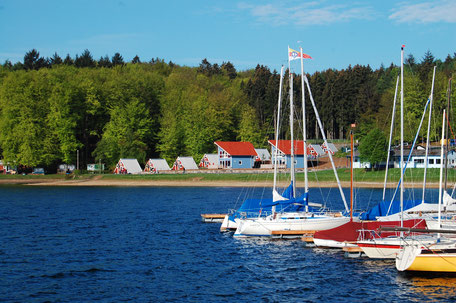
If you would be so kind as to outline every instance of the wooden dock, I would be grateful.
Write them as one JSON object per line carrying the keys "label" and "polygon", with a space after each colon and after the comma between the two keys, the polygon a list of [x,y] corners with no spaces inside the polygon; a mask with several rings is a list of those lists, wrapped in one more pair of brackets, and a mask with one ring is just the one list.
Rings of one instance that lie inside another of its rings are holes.
{"label": "wooden dock", "polygon": [[304,238],[309,240],[305,242],[313,242],[313,236],[315,232],[316,231],[302,230],[280,230],[278,231],[273,231],[271,232],[272,238],[277,239],[297,239],[301,238],[304,242]]}
{"label": "wooden dock", "polygon": [[344,250],[344,256],[347,258],[357,258],[364,257],[366,256],[363,251],[359,246],[347,246],[342,248],[343,252]]}
{"label": "wooden dock", "polygon": [[226,215],[227,214],[201,214],[202,221],[206,223],[222,223]]}
{"label": "wooden dock", "polygon": [[358,246],[347,246],[342,248],[342,250],[345,252],[354,253],[359,252],[363,252],[363,250]]}

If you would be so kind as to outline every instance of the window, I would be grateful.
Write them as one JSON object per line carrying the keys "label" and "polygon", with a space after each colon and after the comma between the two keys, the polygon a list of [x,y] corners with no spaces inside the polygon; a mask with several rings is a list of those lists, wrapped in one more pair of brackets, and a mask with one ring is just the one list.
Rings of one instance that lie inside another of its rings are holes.
{"label": "window", "polygon": [[237,164],[242,165],[242,160],[239,160],[239,163]]}
{"label": "window", "polygon": [[441,163],[440,159],[436,159],[436,164],[440,164]]}
{"label": "window", "polygon": [[434,164],[434,159],[429,159],[429,164]]}

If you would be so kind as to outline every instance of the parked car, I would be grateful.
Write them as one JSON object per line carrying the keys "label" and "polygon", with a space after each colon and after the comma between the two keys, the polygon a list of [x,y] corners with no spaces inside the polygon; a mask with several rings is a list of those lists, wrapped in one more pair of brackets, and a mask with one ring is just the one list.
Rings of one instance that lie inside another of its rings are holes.
{"label": "parked car", "polygon": [[34,168],[32,172],[32,175],[43,175],[45,174],[44,169],[45,168]]}

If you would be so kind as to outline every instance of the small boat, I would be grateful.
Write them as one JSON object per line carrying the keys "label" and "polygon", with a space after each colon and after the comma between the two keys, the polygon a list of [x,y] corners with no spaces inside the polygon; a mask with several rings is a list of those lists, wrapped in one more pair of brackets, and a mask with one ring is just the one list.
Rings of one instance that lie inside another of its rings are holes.
{"label": "small boat", "polygon": [[[441,212],[442,201],[445,197],[442,192],[444,192],[443,183],[443,165],[441,165],[440,173],[439,192],[439,213],[437,230],[429,230],[429,232],[435,232],[436,237],[434,243],[415,243],[420,239],[413,239],[413,242],[406,241],[396,259],[396,267],[398,271],[412,271],[429,272],[452,273],[456,273],[456,240],[447,238],[441,236],[442,233],[455,234],[456,232],[454,229],[446,230],[442,229]],[[446,110],[443,111],[441,150],[441,163],[444,163],[444,150],[445,132]],[[448,95],[448,105],[451,95],[451,89]],[[450,88],[451,86],[451,78],[450,80]]]}
{"label": "small boat", "polygon": [[[369,258],[395,258],[405,245],[414,245],[420,247],[423,245],[430,245],[436,241],[435,235],[411,234],[405,236],[402,230],[400,235],[383,238],[375,238],[358,241],[357,244]],[[427,220],[432,220],[431,213],[440,212],[440,204],[435,204],[425,203],[424,198],[426,179],[426,164],[425,169],[423,187],[423,196],[421,201],[413,202],[410,207],[405,207],[403,196],[404,192],[404,182],[403,178],[406,166],[401,160],[401,176],[399,181],[398,190],[400,184],[400,204],[395,206],[400,208],[399,212],[395,211],[392,215],[381,217],[381,221],[396,220],[400,220],[403,229],[405,218],[422,218]],[[401,159],[405,159],[403,153],[403,107],[404,90],[403,79],[404,45],[401,49]],[[429,104],[429,117],[431,116],[433,91],[435,75],[435,68],[434,73],[431,94],[425,106],[425,108],[418,131],[412,146],[414,146]],[[378,207],[378,213],[382,213],[385,208],[385,204],[383,201]],[[429,133],[431,119],[429,118],[428,129]],[[429,146],[429,134],[426,146]],[[385,213],[388,215],[391,205]],[[427,162],[427,148],[426,153],[425,162]]]}
{"label": "small boat", "polygon": [[238,226],[234,235],[236,237],[251,237],[270,236],[281,231],[295,231],[295,234],[300,235],[306,234],[315,231],[323,230],[342,225],[343,224],[349,221],[349,218],[343,216],[339,213],[333,213],[293,212],[282,212],[271,215],[254,219],[246,219],[238,221]]}
{"label": "small boat", "polygon": [[452,272],[456,272],[456,241],[453,239],[440,238],[433,243],[430,243],[423,245],[423,243],[411,243],[407,242],[396,258],[396,267],[398,271],[409,271],[432,272],[442,272],[447,273]]}
{"label": "small boat", "polygon": [[[382,231],[381,229],[387,226],[391,226],[391,227],[400,225],[400,221],[353,221],[353,220],[338,227],[329,230],[317,231],[314,235],[314,242],[316,246],[333,248],[354,247],[359,245],[367,248],[379,243],[375,239],[390,238],[396,236],[397,232]],[[425,219],[413,219],[409,220],[404,220],[403,223],[404,227],[415,228],[426,228],[427,225]],[[384,259],[385,253],[379,252]],[[388,245],[392,244],[389,240]]]}
{"label": "small boat", "polygon": [[407,243],[411,245],[430,245],[436,241],[436,237],[431,235],[417,235],[413,234],[408,236],[393,236],[382,238],[375,238],[358,241],[356,243],[363,251],[369,258],[378,259],[395,259],[401,250]]}
{"label": "small boat", "polygon": [[[397,232],[384,232],[380,231],[381,228],[387,226],[397,226],[402,223],[399,221],[382,221],[378,220],[374,221],[368,220],[353,220],[353,150],[354,148],[353,131],[350,132],[351,150],[351,162],[350,211],[350,221],[340,226],[331,229],[318,231],[314,234],[313,241],[317,247],[339,248],[350,247],[357,247],[357,241],[364,240],[373,240],[376,238],[383,238],[395,236]],[[423,219],[412,219],[403,221],[403,226],[414,228],[426,228],[426,221]],[[393,125],[394,120],[392,122]]]}
{"label": "small boat", "polygon": [[[221,232],[232,232],[236,231],[238,225],[237,221],[241,218],[256,218],[262,215],[264,216],[272,214],[272,210],[274,206],[276,212],[289,211],[299,211],[303,209],[302,201],[296,201],[290,200],[291,196],[292,186],[290,185],[284,192],[282,195],[285,199],[279,200],[274,202],[272,198],[255,199],[253,198],[244,200],[241,206],[236,210],[230,210],[228,214],[224,216],[220,229]],[[310,205],[314,205],[311,202]]]}

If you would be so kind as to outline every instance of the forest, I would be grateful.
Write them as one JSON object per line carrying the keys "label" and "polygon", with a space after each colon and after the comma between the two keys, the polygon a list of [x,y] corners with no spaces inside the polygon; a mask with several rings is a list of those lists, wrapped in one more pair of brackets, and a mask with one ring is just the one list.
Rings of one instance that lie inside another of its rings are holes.
{"label": "forest", "polygon": [[[138,56],[127,62],[118,52],[112,57],[105,56],[96,61],[88,49],[73,58],[68,55],[63,59],[56,53],[50,58],[41,57],[38,51],[34,49],[25,54],[23,62],[14,63],[7,61],[0,65],[0,157],[4,162],[29,167],[46,167],[48,171],[55,171],[57,166],[62,163],[75,164],[78,153],[81,168],[90,163],[102,162],[112,168],[120,158],[135,158],[143,165],[148,158],[164,158],[171,164],[179,156],[193,156],[198,163],[203,154],[216,152],[214,141],[251,141],[257,149],[267,147],[267,140],[273,138],[280,79],[279,72],[259,64],[252,70],[237,71],[232,63],[213,64],[204,58],[198,67],[182,66],[156,58],[143,63]],[[329,140],[345,139],[349,136],[350,124],[356,123],[355,137],[360,141],[372,131],[389,134],[396,81],[400,67],[392,64],[374,70],[369,66],[354,65],[341,70],[330,69],[307,74],[314,99]],[[431,90],[433,69],[436,65],[432,120],[436,121],[431,132],[431,140],[438,140],[442,110],[447,106],[449,81],[456,68],[456,53],[449,55],[442,61],[427,51],[418,61],[412,54],[406,55],[404,82],[405,140],[410,142],[414,136]],[[316,121],[306,92],[307,125],[309,137],[318,141],[321,137],[316,126]],[[293,79],[293,94],[298,118],[302,113],[301,77],[298,72]],[[283,101],[288,99],[288,77],[284,77]],[[284,105],[283,123],[287,123],[287,109]],[[426,136],[424,127],[420,134],[421,141]],[[282,137],[287,137],[288,131],[284,128]],[[399,133],[395,133],[395,143],[399,141]],[[296,124],[297,131],[302,126]]]}

